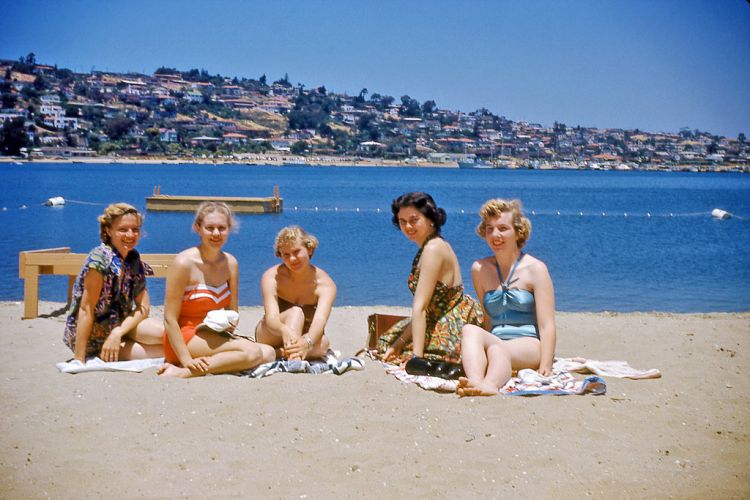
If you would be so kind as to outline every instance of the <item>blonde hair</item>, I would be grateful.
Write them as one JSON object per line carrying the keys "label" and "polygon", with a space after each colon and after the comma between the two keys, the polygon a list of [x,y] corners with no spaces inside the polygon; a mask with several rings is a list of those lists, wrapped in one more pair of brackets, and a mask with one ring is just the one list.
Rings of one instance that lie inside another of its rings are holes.
{"label": "blonde hair", "polygon": [[497,217],[502,213],[508,212],[512,213],[512,225],[517,237],[517,244],[519,249],[523,247],[529,238],[531,233],[531,222],[527,219],[523,213],[520,199],[507,200],[498,198],[486,201],[480,209],[479,214],[481,218],[481,223],[476,227],[476,232],[481,238],[485,238],[487,223],[489,219]]}
{"label": "blonde hair", "polygon": [[100,225],[100,238],[102,242],[108,245],[111,243],[111,238],[107,231],[110,229],[115,220],[122,216],[130,214],[135,216],[137,220],[139,229],[143,221],[143,215],[139,213],[135,206],[122,202],[120,203],[113,203],[106,207],[104,211],[97,219]]}
{"label": "blonde hair", "polygon": [[203,201],[198,207],[195,214],[194,222],[194,226],[201,226],[204,219],[208,214],[217,212],[226,216],[229,229],[236,228],[237,222],[230,207],[225,202],[207,201]]}
{"label": "blonde hair", "polygon": [[299,226],[294,225],[282,228],[276,236],[274,246],[276,256],[281,258],[281,248],[296,241],[300,241],[304,247],[308,250],[311,256],[318,245],[318,241],[316,237],[308,233]]}

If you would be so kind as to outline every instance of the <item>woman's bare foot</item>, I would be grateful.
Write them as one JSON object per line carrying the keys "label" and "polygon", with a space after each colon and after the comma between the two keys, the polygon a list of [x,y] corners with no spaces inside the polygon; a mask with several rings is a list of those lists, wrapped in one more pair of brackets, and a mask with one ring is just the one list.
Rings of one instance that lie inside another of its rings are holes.
{"label": "woman's bare foot", "polygon": [[460,397],[483,396],[494,396],[499,394],[499,389],[493,387],[493,386],[485,384],[473,384],[467,377],[460,377],[456,392]]}
{"label": "woman's bare foot", "polygon": [[157,369],[157,375],[169,377],[184,378],[188,378],[192,376],[192,374],[189,369],[183,367],[179,367],[174,365],[170,363],[166,363]]}

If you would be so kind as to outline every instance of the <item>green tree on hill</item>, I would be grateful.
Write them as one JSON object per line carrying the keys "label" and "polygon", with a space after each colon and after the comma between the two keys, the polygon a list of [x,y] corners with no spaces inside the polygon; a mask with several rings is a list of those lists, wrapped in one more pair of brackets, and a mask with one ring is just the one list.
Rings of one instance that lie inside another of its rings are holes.
{"label": "green tree on hill", "polygon": [[422,113],[425,115],[431,115],[437,111],[437,106],[434,100],[429,100],[424,102],[421,109],[422,109]]}
{"label": "green tree on hill", "polygon": [[26,133],[24,118],[19,117],[11,120],[6,120],[0,130],[0,151],[3,155],[16,156],[20,155],[20,150],[28,145],[28,137]]}
{"label": "green tree on hill", "polygon": [[403,116],[410,117],[421,117],[422,112],[421,111],[420,103],[416,100],[407,95],[401,96],[401,103],[400,111]]}
{"label": "green tree on hill", "polygon": [[124,116],[117,116],[104,122],[104,130],[108,137],[113,140],[118,140],[126,136],[134,124],[133,120]]}
{"label": "green tree on hill", "polygon": [[287,88],[291,88],[292,84],[290,83],[288,73],[285,73],[284,77],[281,79],[277,80],[272,83],[275,85],[280,85]]}
{"label": "green tree on hill", "polygon": [[293,154],[303,154],[307,151],[308,147],[307,143],[303,141],[298,141],[294,143],[293,143],[290,148],[290,152]]}

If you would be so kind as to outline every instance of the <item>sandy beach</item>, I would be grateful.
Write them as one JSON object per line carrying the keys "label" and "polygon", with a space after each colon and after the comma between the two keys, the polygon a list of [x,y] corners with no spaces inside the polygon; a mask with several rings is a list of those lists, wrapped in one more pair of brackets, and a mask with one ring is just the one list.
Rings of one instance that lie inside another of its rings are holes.
{"label": "sandy beach", "polygon": [[[379,364],[368,360],[365,370],[336,376],[279,374],[256,380],[225,375],[186,380],[162,379],[153,370],[135,374],[101,372],[72,375],[58,373],[55,364],[72,356],[61,340],[64,318],[58,303],[41,303],[41,318],[21,321],[22,305],[16,302],[0,303],[2,430],[0,441],[0,498],[170,498],[201,497],[224,498],[431,498],[546,497],[685,498],[750,496],[750,390],[749,365],[750,313],[718,314],[606,313],[558,313],[558,356],[627,361],[635,368],[660,368],[664,377],[652,380],[607,379],[608,390],[605,396],[565,396],[466,398],[426,391],[385,374]],[[335,348],[350,356],[365,343],[367,315],[373,312],[404,314],[407,309],[388,307],[336,307],[327,330]],[[240,330],[250,331],[262,314],[259,307],[241,308]]]}

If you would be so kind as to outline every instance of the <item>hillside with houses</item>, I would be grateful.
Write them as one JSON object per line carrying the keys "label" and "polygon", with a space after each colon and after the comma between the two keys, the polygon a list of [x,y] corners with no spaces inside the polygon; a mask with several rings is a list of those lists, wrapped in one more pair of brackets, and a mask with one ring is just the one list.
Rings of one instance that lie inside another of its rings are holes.
{"label": "hillside with houses", "polygon": [[557,122],[551,127],[508,119],[485,109],[468,112],[440,108],[432,99],[421,103],[407,95],[396,98],[363,89],[356,96],[331,92],[324,87],[310,88],[290,82],[287,75],[272,82],[263,75],[256,79],[212,75],[203,70],[181,71],[163,66],[151,74],[101,72],[79,73],[37,62],[33,53],[15,60],[0,60],[0,124],[0,149],[4,156],[42,160],[46,159],[98,157],[196,161],[212,160],[250,162],[271,160],[298,163],[336,164],[368,160],[385,164],[452,165],[468,160],[481,159],[485,166],[522,168],[717,170],[748,171],[750,145],[742,133],[735,139],[688,128],[672,133],[570,126]]}

